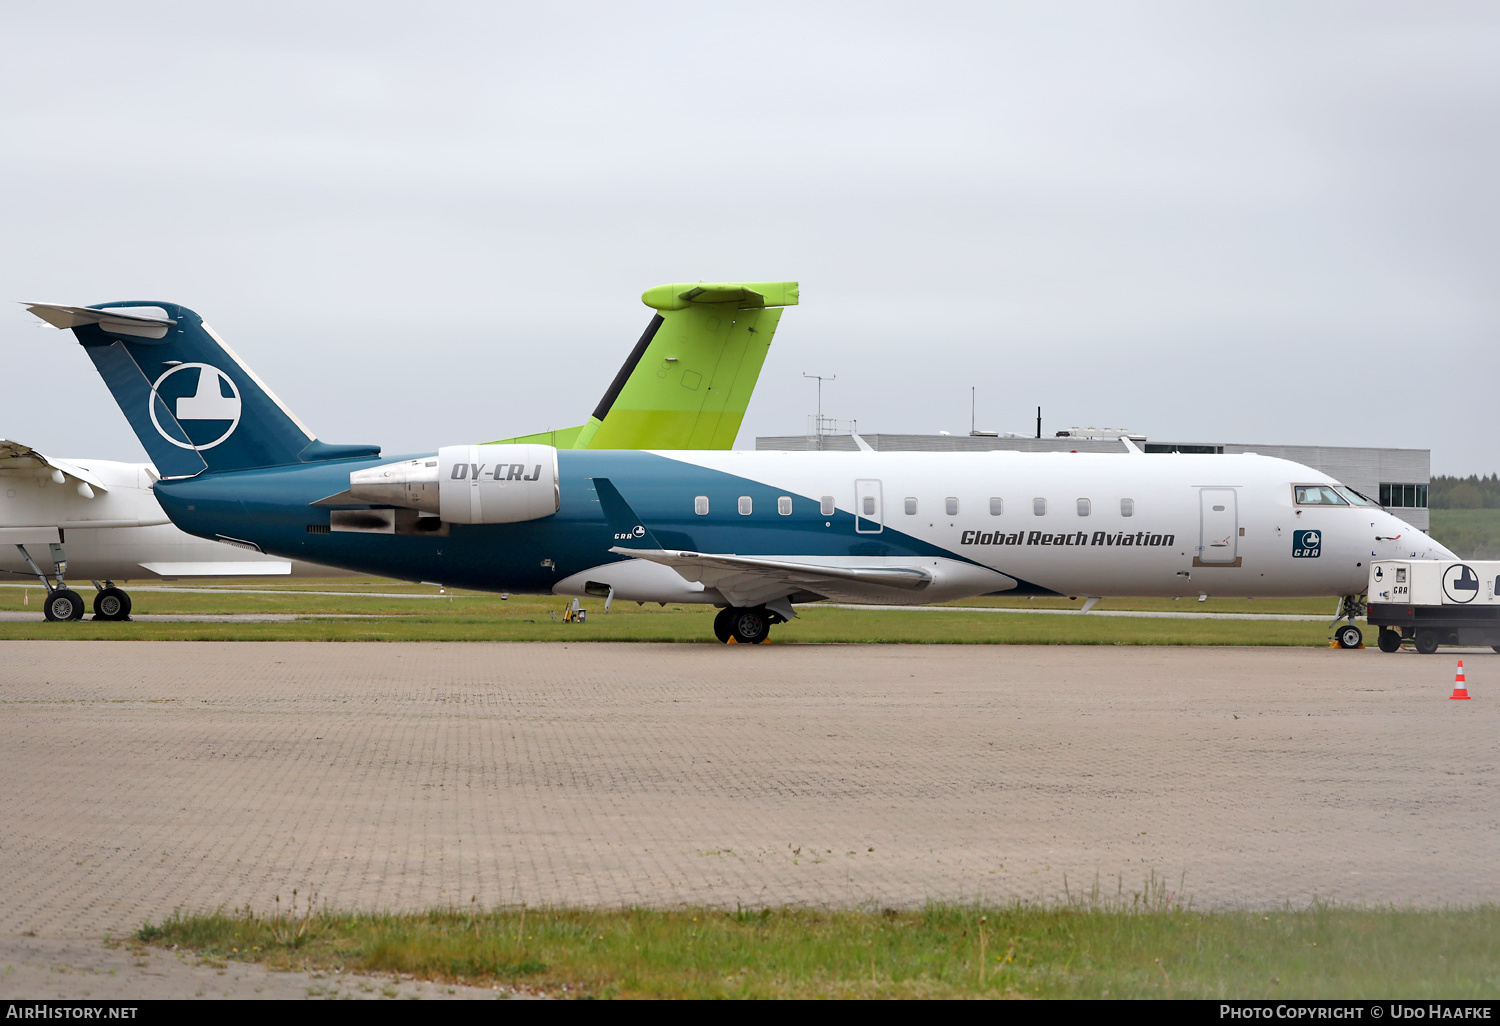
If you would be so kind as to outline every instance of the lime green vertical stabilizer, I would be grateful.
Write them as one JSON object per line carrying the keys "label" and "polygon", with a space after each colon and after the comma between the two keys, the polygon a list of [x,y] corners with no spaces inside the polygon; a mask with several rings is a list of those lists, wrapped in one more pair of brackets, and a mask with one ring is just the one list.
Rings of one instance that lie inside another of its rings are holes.
{"label": "lime green vertical stabilizer", "polygon": [[733,446],[784,308],[799,302],[796,282],[716,282],[666,285],[647,290],[641,300],[657,311],[629,374],[623,372],[594,413],[601,425],[584,444],[589,448],[728,449]]}
{"label": "lime green vertical stabilizer", "polygon": [[645,291],[641,300],[657,312],[585,425],[502,440],[506,442],[539,442],[580,449],[727,449],[732,448],[784,308],[799,303],[797,282],[703,282],[662,285]]}

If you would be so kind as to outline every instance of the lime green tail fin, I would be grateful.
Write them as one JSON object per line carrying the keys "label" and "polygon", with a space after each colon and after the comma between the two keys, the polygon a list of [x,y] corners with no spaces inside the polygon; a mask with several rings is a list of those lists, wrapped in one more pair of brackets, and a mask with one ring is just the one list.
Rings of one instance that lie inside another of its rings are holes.
{"label": "lime green tail fin", "polygon": [[585,425],[502,440],[506,442],[538,442],[580,449],[730,449],[734,443],[784,307],[798,304],[798,285],[794,282],[702,282],[658,286],[643,293],[642,302],[658,311]]}

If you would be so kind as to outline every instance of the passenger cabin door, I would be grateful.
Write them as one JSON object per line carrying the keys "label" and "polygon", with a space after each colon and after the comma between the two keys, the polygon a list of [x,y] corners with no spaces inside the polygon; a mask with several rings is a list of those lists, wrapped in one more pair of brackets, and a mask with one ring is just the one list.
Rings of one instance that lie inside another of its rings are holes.
{"label": "passenger cabin door", "polygon": [[857,533],[866,534],[880,533],[883,529],[882,488],[880,480],[856,480],[855,524]]}
{"label": "passenger cabin door", "polygon": [[1237,492],[1231,488],[1203,488],[1200,492],[1200,517],[1201,529],[1198,562],[1204,565],[1238,565],[1237,546],[1238,531],[1237,512]]}

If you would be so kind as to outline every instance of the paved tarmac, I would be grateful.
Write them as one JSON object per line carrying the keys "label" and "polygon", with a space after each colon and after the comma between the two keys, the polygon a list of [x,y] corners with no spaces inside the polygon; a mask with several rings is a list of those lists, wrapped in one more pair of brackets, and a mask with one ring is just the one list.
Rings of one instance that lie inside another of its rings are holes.
{"label": "paved tarmac", "polygon": [[565,644],[415,644],[0,641],[0,938],[118,938],[177,909],[272,908],[277,894],[361,909],[512,904],[919,904],[929,900],[1055,899],[1093,887],[1129,895],[1153,874],[1196,907],[1258,907],[1326,900],[1424,906],[1499,900],[1500,655],[1465,653],[1472,702],[1450,702],[1453,657],[1283,648]]}

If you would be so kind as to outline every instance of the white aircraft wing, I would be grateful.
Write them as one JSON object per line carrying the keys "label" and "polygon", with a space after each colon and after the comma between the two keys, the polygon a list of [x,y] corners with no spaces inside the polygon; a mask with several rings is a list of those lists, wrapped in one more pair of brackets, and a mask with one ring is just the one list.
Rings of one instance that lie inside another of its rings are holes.
{"label": "white aircraft wing", "polygon": [[679,550],[613,547],[610,551],[673,567],[685,580],[701,583],[720,592],[729,601],[738,606],[752,606],[800,592],[812,592],[832,599],[868,597],[871,586],[911,591],[921,590],[931,583],[932,576],[921,568],[896,566],[855,566],[799,560],[795,561],[729,554],[710,554]]}
{"label": "white aircraft wing", "polygon": [[94,490],[108,491],[97,477],[88,471],[71,463],[51,458],[21,443],[0,439],[0,470],[13,470],[39,472],[50,470],[52,478],[60,484],[70,477]]}

